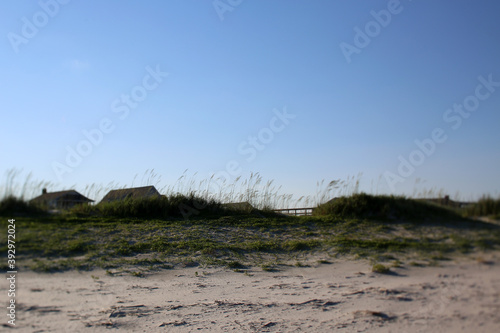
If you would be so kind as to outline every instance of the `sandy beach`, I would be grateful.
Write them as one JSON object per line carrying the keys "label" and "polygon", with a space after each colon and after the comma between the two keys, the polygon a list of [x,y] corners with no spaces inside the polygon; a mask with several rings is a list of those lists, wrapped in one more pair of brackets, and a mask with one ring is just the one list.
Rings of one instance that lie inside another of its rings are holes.
{"label": "sandy beach", "polygon": [[[152,272],[143,277],[136,277],[129,274],[111,275],[103,271],[50,273],[19,272],[17,279],[17,317],[15,330],[21,332],[106,332],[110,331],[153,332],[233,331],[256,332],[328,332],[333,330],[343,332],[500,332],[500,253],[492,252],[480,257],[476,255],[440,262],[438,266],[419,267],[407,265],[391,269],[391,274],[372,273],[369,261],[337,259],[328,264],[318,264],[313,267],[284,267],[272,272],[256,268],[241,274],[225,268],[211,268],[193,267]],[[7,281],[2,279],[1,289],[6,291]],[[5,317],[2,331],[7,327]]]}
{"label": "sandy beach", "polygon": [[361,1],[171,0],[139,1],[1,0],[0,29],[3,35],[0,88],[0,315],[0,333],[233,332],[500,333],[500,1],[429,1],[407,0]]}

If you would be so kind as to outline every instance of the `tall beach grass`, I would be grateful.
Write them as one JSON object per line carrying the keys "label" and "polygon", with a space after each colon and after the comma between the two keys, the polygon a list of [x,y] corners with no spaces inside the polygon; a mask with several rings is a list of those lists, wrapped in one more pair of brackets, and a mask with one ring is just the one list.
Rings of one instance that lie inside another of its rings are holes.
{"label": "tall beach grass", "polygon": [[[151,168],[141,175],[136,175],[130,185],[122,185],[113,181],[106,184],[91,184],[81,188],[74,186],[62,188],[58,184],[34,179],[31,173],[26,174],[23,181],[23,170],[11,169],[6,172],[4,183],[0,183],[0,212],[5,214],[13,211],[36,212],[41,209],[29,204],[29,200],[41,194],[43,188],[50,192],[62,190],[74,189],[96,202],[92,205],[75,207],[72,212],[76,214],[95,214],[125,217],[138,216],[163,218],[168,217],[183,217],[201,214],[231,213],[235,206],[224,205],[230,203],[246,203],[259,210],[266,210],[296,208],[315,208],[315,214],[320,215],[329,214],[347,216],[353,215],[380,218],[389,218],[404,215],[421,216],[423,211],[429,212],[428,206],[404,196],[371,195],[359,192],[360,182],[362,174],[328,182],[324,180],[316,182],[316,194],[298,197],[284,192],[282,186],[276,184],[274,180],[266,180],[258,173],[250,173],[249,178],[237,177],[233,181],[222,178],[217,178],[213,175],[207,179],[199,179],[197,172],[191,175],[187,169],[175,182],[165,185],[161,177]],[[111,203],[100,203],[101,199],[111,190],[152,185],[162,194],[162,198],[124,201]],[[491,216],[499,218],[500,212],[500,199],[495,199],[485,196],[462,212],[467,216]],[[444,198],[444,191],[435,189],[427,190],[419,188],[424,183],[417,178],[413,198]]]}
{"label": "tall beach grass", "polygon": [[112,181],[106,184],[91,184],[81,188],[71,186],[63,188],[58,184],[53,182],[34,180],[30,172],[22,181],[23,171],[18,169],[10,169],[6,174],[5,182],[0,183],[0,200],[5,198],[12,197],[27,201],[41,194],[43,188],[50,192],[73,189],[98,203],[110,190],[153,185],[163,195],[172,200],[177,200],[181,197],[190,198],[195,198],[200,201],[224,204],[228,203],[247,202],[255,208],[262,210],[303,207],[313,207],[325,202],[333,197],[352,194],[357,191],[360,175],[343,180],[335,180],[328,182],[322,181],[316,183],[317,189],[315,195],[297,197],[291,194],[284,193],[282,186],[276,184],[274,180],[266,180],[258,173],[250,173],[249,178],[238,177],[231,181],[224,178],[217,178],[213,175],[207,179],[198,179],[198,173],[190,174],[187,169],[173,184],[163,185],[162,177],[152,169],[147,170],[142,176],[136,175],[130,185],[125,185]]}
{"label": "tall beach grass", "polygon": [[483,196],[478,202],[471,205],[466,209],[466,216],[485,216],[500,220],[500,197],[495,199],[490,196]]}

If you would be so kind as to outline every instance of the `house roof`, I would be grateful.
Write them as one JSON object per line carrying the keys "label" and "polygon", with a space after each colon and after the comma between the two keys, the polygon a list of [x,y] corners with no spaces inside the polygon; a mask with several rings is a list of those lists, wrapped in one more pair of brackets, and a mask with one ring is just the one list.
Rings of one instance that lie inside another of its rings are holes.
{"label": "house roof", "polygon": [[133,199],[153,197],[160,196],[160,194],[154,186],[143,186],[145,187],[140,187],[124,189],[112,190],[103,198],[101,202],[109,202],[129,199]]}
{"label": "house roof", "polygon": [[43,194],[30,200],[30,202],[37,203],[43,203],[51,201],[57,201],[62,199],[66,202],[93,202],[94,200],[87,198],[81,194],[74,190],[65,190],[67,191],[62,191],[46,193]]}

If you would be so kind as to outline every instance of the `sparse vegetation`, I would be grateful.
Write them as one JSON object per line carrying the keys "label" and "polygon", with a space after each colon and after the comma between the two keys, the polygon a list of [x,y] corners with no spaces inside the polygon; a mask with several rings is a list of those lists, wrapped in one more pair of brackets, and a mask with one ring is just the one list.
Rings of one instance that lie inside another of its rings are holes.
{"label": "sparse vegetation", "polygon": [[409,264],[410,266],[419,267],[423,267],[426,265],[424,264],[419,262],[413,261],[412,260]]}
{"label": "sparse vegetation", "polygon": [[395,268],[403,267],[402,266],[402,262],[399,260],[397,259],[393,261],[391,266]]}
{"label": "sparse vegetation", "polygon": [[[314,216],[289,217],[262,211],[239,211],[226,208],[212,197],[193,192],[187,195],[175,194],[150,200],[133,200],[90,206],[79,206],[61,214],[46,214],[36,207],[32,207],[21,198],[7,197],[0,202],[0,227],[6,227],[7,219],[16,217],[17,262],[36,271],[52,271],[73,269],[84,270],[100,267],[107,270],[130,266],[138,266],[149,269],[169,269],[175,267],[222,266],[239,271],[251,266],[259,266],[264,270],[274,270],[277,263],[300,266],[307,257],[320,253],[330,256],[346,255],[378,261],[392,260],[397,266],[401,262],[419,262],[423,257],[438,260],[478,249],[484,251],[500,248],[500,226],[466,219],[454,210],[423,202],[399,197],[358,194],[340,198],[318,206]],[[331,182],[318,197],[322,201],[333,193],[356,192],[358,186],[348,187],[344,184],[339,188],[339,182]],[[253,180],[245,183],[252,202],[256,202],[255,197],[260,179],[257,174]],[[495,214],[496,201],[485,199],[477,205],[487,207],[479,211]],[[179,207],[205,207],[185,220]],[[0,234],[0,252],[6,256],[5,234]],[[267,202],[259,201],[266,207],[276,206],[276,200]],[[273,193],[267,183],[267,198]],[[323,259],[317,263],[331,263]]]}
{"label": "sparse vegetation", "polygon": [[237,261],[231,261],[226,264],[226,265],[228,268],[235,269],[240,269],[245,267],[244,265]]}
{"label": "sparse vegetation", "polygon": [[390,273],[390,268],[385,266],[382,264],[374,264],[372,268],[372,272],[383,274],[387,274]]}
{"label": "sparse vegetation", "polygon": [[333,263],[328,260],[322,259],[321,259],[316,261],[318,262],[316,263],[321,264],[330,264]]}
{"label": "sparse vegetation", "polygon": [[[25,217],[16,220],[19,263],[39,271],[52,271],[72,269],[86,270],[98,267],[109,270],[124,266],[139,266],[154,269],[163,269],[175,266],[185,267],[206,266],[225,266],[231,269],[241,269],[245,267],[259,265],[260,256],[276,258],[273,262],[278,261],[294,265],[298,259],[319,253],[350,255],[360,258],[383,260],[400,260],[408,262],[406,257],[413,256],[418,261],[421,257],[438,259],[472,251],[476,249],[485,250],[498,249],[500,245],[500,228],[490,224],[466,221],[440,225],[415,225],[411,230],[405,229],[403,224],[391,222],[390,228],[380,228],[382,222],[355,219],[345,220],[329,217],[284,217],[262,218],[249,215],[215,218],[200,218],[187,221],[180,219],[165,220],[159,219],[142,220],[138,219],[65,216]],[[0,235],[0,252],[6,254],[5,235]],[[273,269],[265,259],[263,269]],[[0,225],[6,228],[7,219],[2,219]],[[323,259],[320,263],[330,263]]]}
{"label": "sparse vegetation", "polygon": [[269,263],[267,264],[262,264],[261,267],[262,270],[267,272],[271,272],[276,271],[276,268],[274,264]]}

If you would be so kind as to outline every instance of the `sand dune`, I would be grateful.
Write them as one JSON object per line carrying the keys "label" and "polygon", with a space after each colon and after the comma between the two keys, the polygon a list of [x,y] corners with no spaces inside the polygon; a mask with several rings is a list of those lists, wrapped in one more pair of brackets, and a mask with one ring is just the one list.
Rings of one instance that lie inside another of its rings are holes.
{"label": "sand dune", "polygon": [[[268,273],[258,268],[249,270],[248,274],[238,273],[225,269],[196,267],[167,270],[150,274],[142,278],[126,275],[108,275],[103,271],[44,274],[30,272],[18,273],[18,315],[16,332],[107,332],[115,328],[121,331],[150,332],[230,331],[257,332],[328,332],[333,330],[347,332],[500,332],[500,253],[490,253],[487,258],[480,261],[470,257],[440,263],[440,267],[411,267],[392,268],[393,274],[388,275],[371,272],[371,264],[361,261],[336,260],[331,264],[323,264],[316,267],[291,267]],[[1,288],[5,290],[6,284],[3,280]]]}

